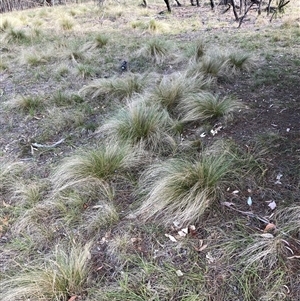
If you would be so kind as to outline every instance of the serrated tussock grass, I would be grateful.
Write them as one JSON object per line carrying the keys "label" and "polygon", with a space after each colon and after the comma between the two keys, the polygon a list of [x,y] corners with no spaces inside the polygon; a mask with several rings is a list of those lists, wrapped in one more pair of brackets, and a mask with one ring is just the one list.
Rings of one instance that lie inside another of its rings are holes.
{"label": "serrated tussock grass", "polygon": [[9,27],[6,31],[6,33],[4,39],[6,41],[9,43],[15,42],[16,43],[26,43],[30,41],[30,37],[29,36],[25,31],[21,29],[17,29],[12,27]]}
{"label": "serrated tussock grass", "polygon": [[179,104],[179,110],[182,115],[182,122],[190,122],[203,121],[211,119],[217,119],[222,117],[226,119],[232,117],[234,113],[246,107],[242,102],[237,100],[232,97],[228,96],[222,97],[218,95],[215,95],[209,92],[204,91],[193,95],[187,98]]}
{"label": "serrated tussock grass", "polygon": [[57,224],[62,223],[66,226],[74,229],[86,237],[91,237],[104,228],[102,227],[107,227],[118,221],[119,215],[115,206],[112,202],[107,202],[115,197],[107,191],[105,196],[110,195],[107,199],[101,196],[103,193],[102,189],[97,187],[90,187],[89,191],[74,191],[70,190],[63,193],[53,199],[52,203],[56,210]]}
{"label": "serrated tussock grass", "polygon": [[191,60],[195,62],[199,62],[207,52],[207,46],[204,40],[198,40],[187,49],[187,55]]}
{"label": "serrated tussock grass", "polygon": [[17,109],[25,113],[29,113],[32,114],[44,108],[45,103],[44,102],[44,98],[41,94],[40,96],[36,95],[30,95],[28,96],[19,96],[4,103],[4,106],[8,108],[9,109]]}
{"label": "serrated tussock grass", "polygon": [[169,58],[169,60],[172,56],[173,45],[164,41],[160,39],[151,39],[146,42],[143,47],[139,49],[136,53],[136,56],[140,56],[145,58],[149,58],[151,60],[155,63],[159,64],[163,62],[165,60]]}
{"label": "serrated tussock grass", "polygon": [[37,300],[60,300],[65,301],[69,300],[70,296],[79,295],[83,293],[87,287],[90,270],[90,261],[91,257],[90,250],[92,244],[89,242],[84,245],[76,243],[68,247],[64,247],[60,245],[57,245],[51,257],[47,258],[28,268],[24,268],[20,273],[2,282],[0,292],[1,300],[6,301],[35,298]]}
{"label": "serrated tussock grass", "polygon": [[92,99],[97,98],[104,98],[106,97],[112,100],[115,98],[122,100],[122,99],[131,97],[135,93],[141,93],[147,83],[147,77],[142,75],[136,74],[128,74],[123,77],[115,77],[106,79],[102,79],[96,80],[80,89],[79,94],[87,97],[91,97]]}
{"label": "serrated tussock grass", "polygon": [[228,70],[228,65],[229,59],[225,56],[220,54],[220,55],[215,54],[213,55],[204,55],[201,60],[201,61],[195,63],[189,68],[193,69],[194,68],[207,75],[209,75],[217,78],[219,77],[231,75],[230,74]]}
{"label": "serrated tussock grass", "polygon": [[111,181],[115,179],[125,178],[126,173],[140,165],[142,158],[142,153],[140,149],[134,148],[126,144],[111,143],[111,144],[104,145],[92,150],[82,150],[77,154],[65,159],[58,167],[52,175],[52,182],[54,186],[54,192],[62,191],[68,188],[78,188],[82,191],[86,191],[95,185],[95,186],[99,187],[101,193],[106,197],[110,199],[112,194],[113,187]]}
{"label": "serrated tussock grass", "polygon": [[244,71],[248,72],[255,68],[257,65],[251,54],[245,52],[239,51],[231,51],[228,55],[229,60],[228,64],[231,71],[234,75],[240,71]]}
{"label": "serrated tussock grass", "polygon": [[149,90],[149,99],[154,102],[158,103],[168,110],[172,115],[178,115],[178,106],[180,102],[184,102],[186,98],[190,96],[201,92],[207,89],[211,86],[212,82],[212,78],[206,78],[203,74],[197,73],[191,76],[186,72],[175,72],[170,75],[162,77],[162,78],[154,88]]}
{"label": "serrated tussock grass", "polygon": [[213,154],[203,155],[196,159],[184,158],[173,158],[152,166],[145,171],[140,181],[139,191],[141,194],[142,203],[139,209],[137,209],[137,214],[146,220],[153,218],[165,225],[169,225],[176,221],[180,224],[194,223],[200,220],[206,209],[214,204],[228,180],[234,173],[232,158],[225,151],[219,154]]}
{"label": "serrated tussock grass", "polygon": [[15,182],[17,181],[18,177],[25,168],[24,164],[20,162],[8,161],[4,161],[0,160],[0,192],[4,192],[4,190],[7,190],[14,185]]}
{"label": "serrated tussock grass", "polygon": [[170,149],[175,146],[175,142],[172,136],[171,130],[173,122],[167,111],[163,109],[159,106],[154,104],[149,104],[149,102],[144,100],[132,101],[122,108],[113,116],[102,125],[97,132],[108,137],[121,142],[122,143],[128,143],[132,145],[139,145],[146,148],[147,150],[158,151],[165,149]]}

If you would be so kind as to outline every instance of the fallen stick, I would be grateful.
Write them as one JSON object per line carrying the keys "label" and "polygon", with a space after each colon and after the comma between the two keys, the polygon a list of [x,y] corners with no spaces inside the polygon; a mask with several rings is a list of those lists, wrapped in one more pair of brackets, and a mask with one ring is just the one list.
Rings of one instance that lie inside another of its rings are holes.
{"label": "fallen stick", "polygon": [[49,145],[40,144],[36,143],[32,143],[31,145],[32,147],[41,148],[53,148],[64,142],[65,138],[62,138],[62,139],[53,144]]}

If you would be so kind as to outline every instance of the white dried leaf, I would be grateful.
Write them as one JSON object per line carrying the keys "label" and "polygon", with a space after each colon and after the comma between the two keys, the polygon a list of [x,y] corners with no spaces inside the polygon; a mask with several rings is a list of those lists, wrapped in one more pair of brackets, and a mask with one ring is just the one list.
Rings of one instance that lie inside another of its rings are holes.
{"label": "white dried leaf", "polygon": [[179,236],[184,237],[188,234],[181,230],[179,231],[178,232]]}
{"label": "white dried leaf", "polygon": [[264,238],[269,238],[270,239],[275,237],[270,233],[264,233],[259,235]]}
{"label": "white dried leaf", "polygon": [[183,228],[180,230],[186,234],[188,234],[188,227],[184,228]]}
{"label": "white dried leaf", "polygon": [[273,201],[269,203],[268,206],[268,208],[269,206],[271,210],[274,210],[276,207],[277,206],[275,201]]}
{"label": "white dried leaf", "polygon": [[174,221],[173,224],[175,227],[176,228],[180,228],[180,223],[178,221]]}
{"label": "white dried leaf", "polygon": [[197,228],[193,225],[190,225],[189,227],[191,231],[195,231],[196,229]]}
{"label": "white dried leaf", "polygon": [[206,255],[206,259],[208,260],[208,263],[212,263],[216,260],[215,259],[211,254],[209,251]]}
{"label": "white dried leaf", "polygon": [[173,236],[169,234],[165,234],[165,236],[169,238],[171,241],[176,242],[177,242],[176,238]]}
{"label": "white dried leaf", "polygon": [[231,193],[234,194],[238,194],[240,192],[237,190],[235,190]]}
{"label": "white dried leaf", "polygon": [[184,275],[181,270],[177,270],[176,273],[178,277],[182,277]]}
{"label": "white dried leaf", "polygon": [[249,196],[247,200],[247,204],[250,206],[252,206],[252,198]]}
{"label": "white dried leaf", "polygon": [[221,204],[228,207],[236,205],[235,204],[231,202],[224,202]]}

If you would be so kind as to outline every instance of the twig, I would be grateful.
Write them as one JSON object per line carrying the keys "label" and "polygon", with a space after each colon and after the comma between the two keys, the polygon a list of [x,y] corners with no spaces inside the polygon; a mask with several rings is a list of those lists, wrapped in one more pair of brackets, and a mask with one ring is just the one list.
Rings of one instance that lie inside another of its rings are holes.
{"label": "twig", "polygon": [[60,144],[64,142],[65,138],[62,138],[62,139],[53,144],[49,145],[40,144],[36,143],[32,143],[31,145],[32,147],[41,148],[53,148]]}
{"label": "twig", "polygon": [[266,224],[267,224],[271,223],[266,219],[259,216],[251,212],[246,211],[242,211],[237,209],[233,207],[232,208],[233,203],[225,202],[221,203],[221,204],[235,211],[247,216],[258,219],[259,220]]}

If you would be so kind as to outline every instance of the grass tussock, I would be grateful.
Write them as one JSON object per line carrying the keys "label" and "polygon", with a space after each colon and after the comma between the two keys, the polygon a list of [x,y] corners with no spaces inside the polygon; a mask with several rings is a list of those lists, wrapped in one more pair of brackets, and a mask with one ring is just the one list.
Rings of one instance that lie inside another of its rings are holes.
{"label": "grass tussock", "polygon": [[121,145],[113,144],[109,144],[105,146],[101,146],[95,150],[83,151],[69,158],[66,158],[56,170],[52,176],[52,181],[54,185],[54,191],[57,192],[70,188],[80,187],[81,191],[85,191],[94,185],[100,188],[103,195],[109,198],[112,194],[112,180],[119,178],[124,178],[126,174],[130,169],[135,168],[141,164],[142,155],[140,150],[133,148],[126,144]]}
{"label": "grass tussock", "polygon": [[44,101],[43,96],[36,96],[32,95],[30,96],[19,96],[11,100],[6,102],[4,105],[9,109],[15,109],[19,110],[24,113],[32,115],[41,110],[44,108]]}
{"label": "grass tussock", "polygon": [[139,57],[143,57],[152,61],[157,64],[159,64],[172,57],[173,50],[173,46],[170,44],[160,39],[152,39],[148,41],[147,41],[144,46],[137,51],[136,55]]}
{"label": "grass tussock", "polygon": [[178,109],[178,105],[192,95],[200,93],[209,88],[212,84],[212,78],[206,77],[200,73],[196,73],[192,75],[187,72],[182,73],[176,72],[170,75],[162,77],[158,84],[150,91],[149,99],[154,102],[158,103],[168,110],[171,113],[175,114],[175,115],[179,113]]}
{"label": "grass tussock", "polygon": [[79,94],[86,97],[91,97],[92,99],[97,98],[110,98],[112,101],[115,97],[120,100],[131,97],[135,93],[141,93],[143,90],[147,82],[146,76],[135,74],[129,74],[123,77],[115,77],[106,79],[102,79],[96,80],[79,90]]}
{"label": "grass tussock", "polygon": [[225,56],[224,55],[220,55],[214,54],[216,55],[212,55],[208,54],[210,55],[205,55],[199,63],[196,62],[196,65],[191,67],[191,69],[195,68],[199,70],[201,72],[207,75],[212,76],[217,78],[220,77],[224,76],[228,76],[228,63],[229,59]]}
{"label": "grass tussock", "polygon": [[20,162],[14,162],[10,161],[4,162],[6,161],[0,161],[0,192],[3,192],[7,190],[17,181],[18,177],[20,174],[24,169],[24,165]]}
{"label": "grass tussock", "polygon": [[245,107],[241,102],[231,97],[222,97],[213,94],[209,92],[203,92],[198,94],[197,94],[190,97],[181,102],[179,106],[180,110],[182,113],[182,122],[193,122],[209,120],[214,120],[222,117],[226,119],[233,117],[233,113],[240,111],[241,109]]}
{"label": "grass tussock", "polygon": [[176,144],[170,135],[170,131],[172,124],[172,119],[170,118],[168,113],[159,106],[151,105],[145,101],[141,100],[139,101],[133,101],[123,108],[103,125],[102,125],[98,131],[110,139],[114,139],[123,143],[128,143],[132,145],[139,145],[144,147],[149,150],[155,151],[166,148],[170,148]]}
{"label": "grass tussock", "polygon": [[3,281],[0,290],[1,300],[6,301],[10,301],[30,298],[33,296],[38,300],[58,300],[67,301],[71,296],[83,294],[87,286],[89,273],[90,271],[90,259],[91,257],[90,250],[93,243],[89,242],[82,246],[82,245],[75,243],[69,247],[57,246],[54,251],[51,257],[47,258],[41,262],[38,262],[36,266],[32,266],[29,268],[24,268],[22,272],[17,275],[10,278],[10,279]]}
{"label": "grass tussock", "polygon": [[215,203],[219,194],[230,176],[233,172],[233,164],[232,159],[225,153],[217,155],[204,155],[197,159],[181,158],[176,158],[167,160],[159,164],[155,164],[146,170],[140,182],[140,189],[142,196],[143,194],[141,207],[137,210],[137,214],[142,216],[146,220],[154,218],[164,225],[169,225],[177,221],[180,225],[198,222],[206,209]]}

